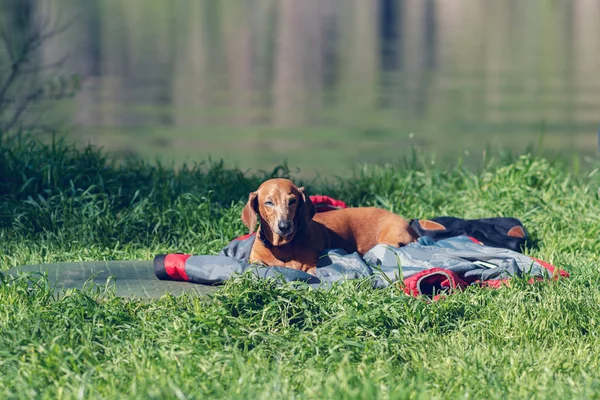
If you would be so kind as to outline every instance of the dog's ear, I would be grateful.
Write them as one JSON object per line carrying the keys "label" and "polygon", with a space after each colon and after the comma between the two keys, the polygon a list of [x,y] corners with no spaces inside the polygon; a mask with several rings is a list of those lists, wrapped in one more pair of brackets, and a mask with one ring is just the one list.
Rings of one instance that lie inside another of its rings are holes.
{"label": "dog's ear", "polygon": [[309,196],[307,195],[304,187],[301,187],[298,189],[301,196],[301,202],[299,206],[299,212],[304,220],[306,222],[311,220],[315,214],[315,208]]}
{"label": "dog's ear", "polygon": [[249,194],[248,201],[241,213],[241,218],[244,224],[249,230],[250,234],[254,232],[256,228],[257,221],[258,207],[258,196],[257,192],[253,192]]}

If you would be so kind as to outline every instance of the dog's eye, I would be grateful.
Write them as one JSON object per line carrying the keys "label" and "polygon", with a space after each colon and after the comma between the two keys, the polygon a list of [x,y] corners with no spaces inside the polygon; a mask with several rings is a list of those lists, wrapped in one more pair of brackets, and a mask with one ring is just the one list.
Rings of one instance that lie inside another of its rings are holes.
{"label": "dog's eye", "polygon": [[265,206],[272,207],[274,206],[274,203],[271,201],[266,201],[264,204]]}
{"label": "dog's eye", "polygon": [[291,198],[288,203],[290,205],[292,205],[296,203],[297,201],[295,198]]}

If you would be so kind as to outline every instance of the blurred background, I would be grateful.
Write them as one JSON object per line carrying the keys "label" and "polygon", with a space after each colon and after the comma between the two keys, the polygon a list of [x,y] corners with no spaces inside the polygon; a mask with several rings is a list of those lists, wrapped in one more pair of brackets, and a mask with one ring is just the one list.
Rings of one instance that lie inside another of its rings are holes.
{"label": "blurred background", "polygon": [[[45,103],[43,118],[34,107],[26,111],[37,118],[20,128],[34,127],[43,135],[57,127],[76,143],[100,145],[123,158],[133,154],[151,160],[159,157],[168,162],[180,163],[224,158],[226,165],[245,169],[269,169],[284,161],[300,176],[345,175],[355,164],[392,161],[418,148],[439,162],[455,164],[458,157],[473,167],[481,166],[483,152],[502,150],[521,152],[531,146],[547,156],[596,156],[598,149],[598,129],[600,121],[600,0],[100,0],[2,0],[3,35],[17,48],[37,28],[65,27],[41,41],[29,72],[37,82],[57,74],[81,76],[76,96]],[[10,72],[11,56],[1,52],[0,61]]]}

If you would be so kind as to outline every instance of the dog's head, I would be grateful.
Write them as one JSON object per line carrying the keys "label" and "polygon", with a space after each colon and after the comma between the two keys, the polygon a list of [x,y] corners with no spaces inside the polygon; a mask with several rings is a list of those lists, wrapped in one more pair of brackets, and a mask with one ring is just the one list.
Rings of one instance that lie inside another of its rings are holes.
{"label": "dog's head", "polygon": [[259,218],[265,239],[275,246],[283,245],[291,242],[298,230],[312,219],[315,213],[315,208],[303,187],[298,187],[289,180],[279,178],[266,181],[254,192],[250,193],[248,201],[241,214],[241,218],[251,234],[254,232]]}

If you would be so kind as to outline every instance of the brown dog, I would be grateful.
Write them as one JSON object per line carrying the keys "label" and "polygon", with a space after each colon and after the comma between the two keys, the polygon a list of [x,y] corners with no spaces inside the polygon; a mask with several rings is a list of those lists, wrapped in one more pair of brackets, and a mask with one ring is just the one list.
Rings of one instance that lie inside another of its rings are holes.
{"label": "brown dog", "polygon": [[374,207],[362,207],[334,210],[315,214],[315,209],[303,187],[298,188],[288,179],[272,179],[265,182],[254,192],[250,193],[248,201],[242,212],[241,219],[252,234],[260,217],[260,229],[251,251],[249,261],[270,266],[281,266],[300,270],[314,274],[319,255],[327,248],[340,248],[350,253],[355,251],[362,255],[377,244],[384,244],[400,247],[416,240],[418,236],[410,227],[407,221],[392,212]]}

